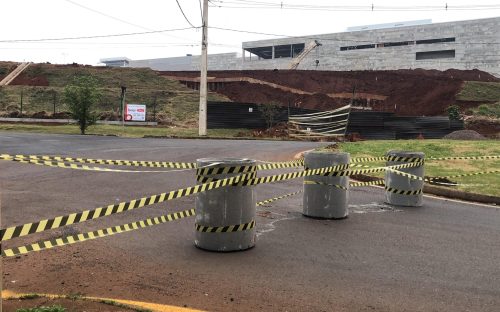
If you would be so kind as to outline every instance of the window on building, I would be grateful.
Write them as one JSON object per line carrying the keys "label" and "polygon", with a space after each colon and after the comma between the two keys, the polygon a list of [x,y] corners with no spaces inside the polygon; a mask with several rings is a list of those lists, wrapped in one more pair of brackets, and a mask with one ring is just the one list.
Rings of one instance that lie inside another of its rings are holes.
{"label": "window on building", "polygon": [[416,44],[427,44],[442,43],[451,42],[455,42],[455,37],[449,37],[447,38],[429,39],[422,40],[418,40],[417,39]]}
{"label": "window on building", "polygon": [[455,58],[455,50],[437,50],[439,51],[434,51],[416,52],[416,60],[427,60],[438,59],[451,58]]}
{"label": "window on building", "polygon": [[248,48],[244,49],[250,53],[256,55],[260,58],[265,59],[271,59],[272,57],[272,51],[273,47],[271,46],[265,46],[267,47]]}
{"label": "window on building", "polygon": [[404,46],[414,44],[414,41],[402,41],[400,42],[387,42],[383,43],[383,46],[386,47],[400,46]]}
{"label": "window on building", "polygon": [[340,47],[340,49],[341,51],[352,50],[360,49],[364,49],[375,48],[375,44],[368,44],[364,45],[348,46]]}
{"label": "window on building", "polygon": [[305,43],[302,43],[298,44],[293,44],[292,47],[292,57],[295,57],[303,51],[305,47]]}

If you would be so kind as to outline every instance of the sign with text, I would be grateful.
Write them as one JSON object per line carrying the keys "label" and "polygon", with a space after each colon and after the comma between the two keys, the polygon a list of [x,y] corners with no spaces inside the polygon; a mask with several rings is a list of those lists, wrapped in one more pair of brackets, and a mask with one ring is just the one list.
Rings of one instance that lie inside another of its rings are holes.
{"label": "sign with text", "polygon": [[127,104],[125,110],[125,121],[146,121],[146,105],[140,104]]}

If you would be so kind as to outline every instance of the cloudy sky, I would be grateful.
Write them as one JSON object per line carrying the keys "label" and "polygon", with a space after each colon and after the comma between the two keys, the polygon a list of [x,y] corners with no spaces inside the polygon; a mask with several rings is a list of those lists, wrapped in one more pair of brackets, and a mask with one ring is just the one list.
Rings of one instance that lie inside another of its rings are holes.
{"label": "cloudy sky", "polygon": [[[201,30],[195,27],[201,26],[200,0],[44,0],[1,0],[0,61],[32,61],[36,62],[98,64],[101,58],[123,56],[133,59],[141,59],[200,54]],[[241,52],[241,42],[246,41],[277,38],[271,35],[292,36],[320,34],[346,31],[346,27],[353,26],[427,19],[432,19],[434,23],[441,22],[494,17],[500,16],[500,2],[496,0],[368,0],[336,0],[211,0],[209,11],[209,53]],[[269,35],[241,32],[242,31],[264,33]],[[186,17],[182,14],[179,4]]]}

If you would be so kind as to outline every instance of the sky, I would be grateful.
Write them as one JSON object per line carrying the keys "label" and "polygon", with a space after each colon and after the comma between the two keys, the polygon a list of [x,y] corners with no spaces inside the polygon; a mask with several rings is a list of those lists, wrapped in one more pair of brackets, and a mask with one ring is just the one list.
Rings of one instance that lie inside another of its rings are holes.
{"label": "sky", "polygon": [[[98,65],[101,58],[116,57],[127,57],[132,60],[181,56],[188,54],[199,55],[201,51],[201,0],[1,0],[0,39],[0,61],[16,61],[49,62],[55,64],[73,63]],[[281,36],[296,36],[332,33],[345,31],[346,27],[426,19],[432,19],[433,23],[495,17],[500,16],[500,2],[496,0],[368,0],[333,1],[327,0],[211,0],[208,15],[209,54],[231,52],[241,52],[241,42],[277,38]],[[242,30],[273,35],[246,33]],[[80,37],[107,36],[99,38],[82,38]],[[233,29],[232,31],[217,28]],[[179,4],[186,17],[182,14]]]}

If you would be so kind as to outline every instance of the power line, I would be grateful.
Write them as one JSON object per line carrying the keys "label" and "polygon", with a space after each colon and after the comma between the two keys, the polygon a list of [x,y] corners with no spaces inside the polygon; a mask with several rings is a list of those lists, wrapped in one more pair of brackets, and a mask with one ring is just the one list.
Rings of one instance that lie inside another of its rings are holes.
{"label": "power line", "polygon": [[280,2],[245,1],[246,0],[212,0],[212,7],[223,8],[252,9],[271,9],[290,10],[313,11],[440,11],[463,10],[495,10],[500,9],[500,5],[496,4],[480,4],[458,5],[450,5],[446,4],[442,5],[412,6],[379,6],[374,4],[368,5],[322,5],[300,4],[288,4],[284,1]]}
{"label": "power line", "polygon": [[117,21],[138,28],[140,28],[147,31],[151,31],[153,30],[148,28],[132,23],[127,21],[110,15],[91,8],[78,3],[71,0],[64,0],[67,2],[74,5],[84,9],[103,16]]}
{"label": "power line", "polygon": [[187,22],[191,27],[196,28],[189,20],[185,14],[178,0],[176,0],[176,2],[182,14]]}
{"label": "power line", "polygon": [[170,32],[198,29],[202,27],[187,27],[185,28],[181,28],[158,30],[146,31],[142,32],[122,33],[118,34],[98,35],[87,36],[69,37],[50,38],[32,39],[16,39],[0,40],[0,43],[4,43],[27,42],[33,42],[54,41],[73,40],[90,39],[103,38],[118,37],[131,36],[152,34]]}

